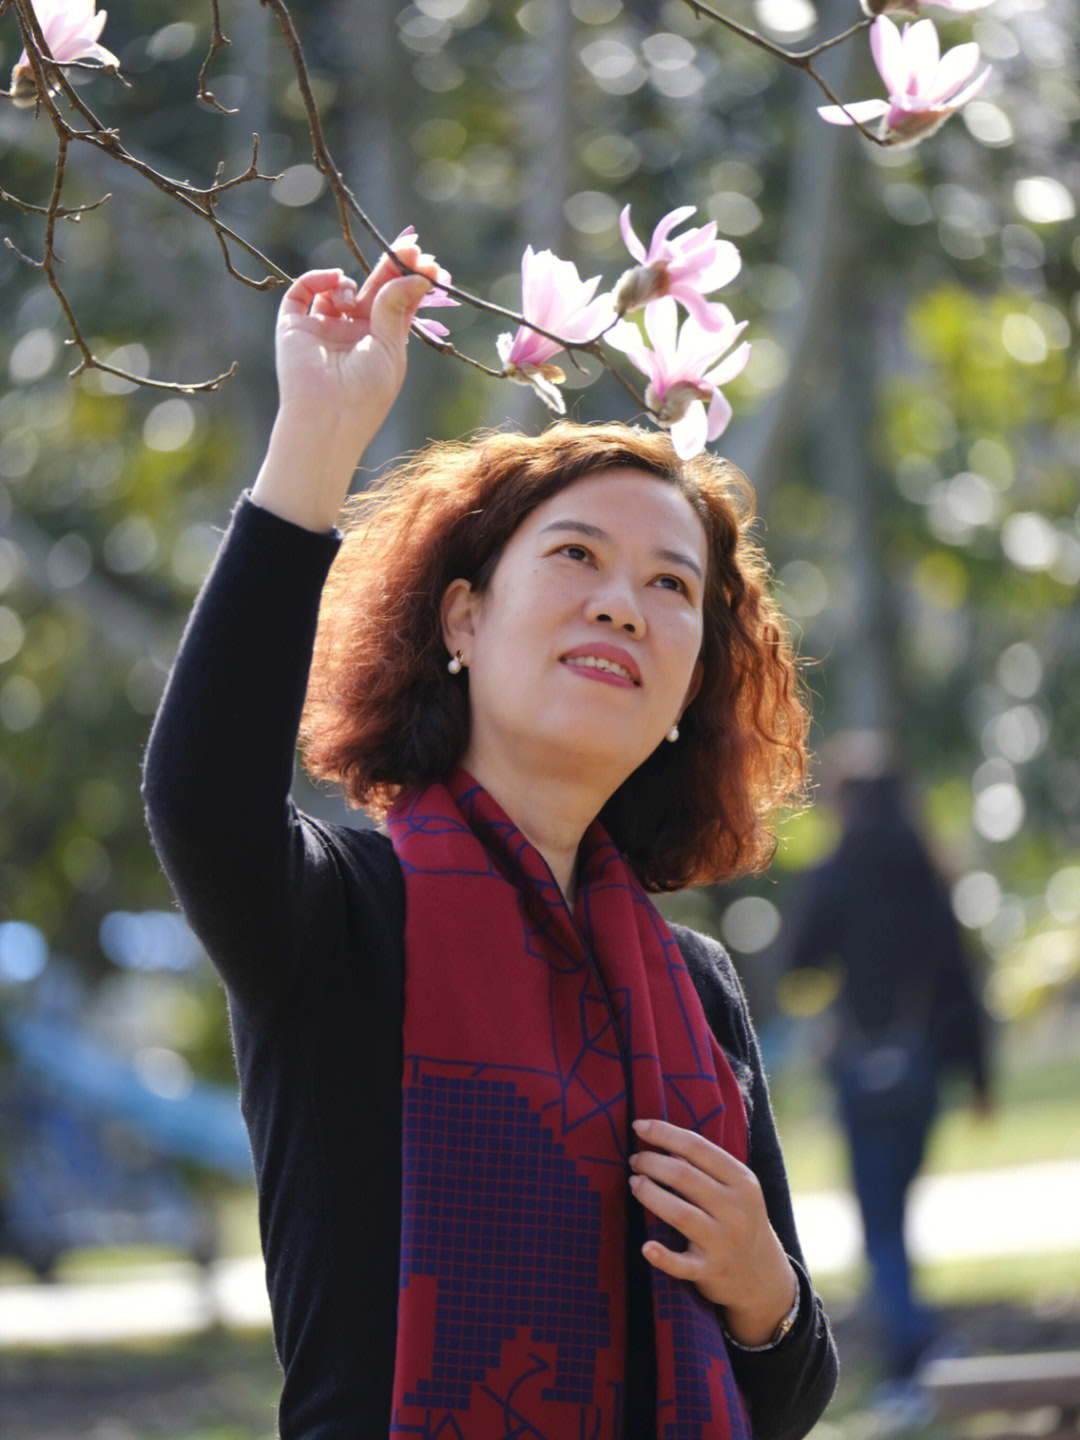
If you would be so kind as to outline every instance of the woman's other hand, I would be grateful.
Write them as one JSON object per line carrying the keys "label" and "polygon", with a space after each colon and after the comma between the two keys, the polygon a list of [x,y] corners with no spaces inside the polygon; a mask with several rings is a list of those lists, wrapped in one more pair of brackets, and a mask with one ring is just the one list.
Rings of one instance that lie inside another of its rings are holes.
{"label": "woman's other hand", "polygon": [[[312,530],[328,530],[334,525],[360,457],[384,421],[402,385],[406,369],[406,343],[415,312],[431,286],[430,278],[403,273],[393,258],[384,254],[360,287],[339,269],[308,271],[289,286],[279,308],[275,349],[280,402],[267,455],[252,492],[253,500],[282,517]],[[401,245],[395,253],[405,265],[435,274],[435,263],[414,245]]]}
{"label": "woman's other hand", "polygon": [[637,1199],[653,1214],[683,1235],[689,1244],[685,1252],[674,1251],[650,1239],[642,1249],[646,1259],[667,1274],[691,1281],[708,1300],[724,1310],[725,1325],[732,1338],[746,1346],[767,1344],[791,1308],[799,1281],[768,1219],[761,1188],[753,1172],[727,1152],[697,1133],[660,1120],[634,1122],[639,1138],[649,1146],[631,1156],[631,1188]]}

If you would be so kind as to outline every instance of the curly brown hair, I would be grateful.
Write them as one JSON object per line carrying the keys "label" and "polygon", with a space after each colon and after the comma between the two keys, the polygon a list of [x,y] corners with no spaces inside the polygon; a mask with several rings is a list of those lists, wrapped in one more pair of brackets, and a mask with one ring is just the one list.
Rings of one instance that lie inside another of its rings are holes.
{"label": "curly brown hair", "polygon": [[484,590],[510,537],[529,512],[576,480],[613,467],[633,468],[679,487],[702,521],[708,545],[701,689],[681,719],[679,744],[660,744],[609,800],[599,817],[647,889],[661,892],[763,869],[775,849],[769,816],[800,793],[805,775],[808,716],[797,664],[782,618],[766,589],[768,566],[751,533],[754,511],[750,484],[732,463],[706,454],[682,462],[666,434],[617,424],[558,422],[537,436],[490,431],[473,440],[433,444],[401,464],[375,486],[347,501],[343,543],[324,590],[301,735],[304,764],[314,778],[340,783],[349,802],[379,816],[403,790],[446,778],[465,754],[469,732],[467,673],[450,676],[439,613],[444,591],[457,576]]}

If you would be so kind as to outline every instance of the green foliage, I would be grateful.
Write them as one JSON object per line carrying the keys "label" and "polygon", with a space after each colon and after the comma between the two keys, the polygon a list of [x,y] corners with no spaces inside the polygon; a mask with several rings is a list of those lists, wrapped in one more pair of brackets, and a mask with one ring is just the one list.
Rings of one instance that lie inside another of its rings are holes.
{"label": "green foliage", "polygon": [[[1080,720],[1074,611],[1079,569],[1075,297],[1080,249],[1054,214],[1052,182],[1075,153],[1079,101],[1073,76],[1045,67],[1047,25],[1065,33],[1075,20],[1017,13],[981,36],[1004,54],[981,101],[916,150],[882,152],[817,124],[808,83],[672,0],[658,7],[604,0],[503,5],[339,3],[295,9],[330,147],[385,234],[412,222],[462,285],[516,307],[522,245],[549,246],[613,282],[626,259],[616,222],[627,203],[642,234],[670,207],[693,202],[742,248],[744,268],[725,299],[749,322],[756,358],[733,392],[732,449],[779,405],[789,433],[772,473],[760,475],[765,542],[809,667],[819,742],[858,716],[878,656],[892,674],[892,722],[905,739],[933,835],[957,875],[992,872],[1001,896],[975,928],[1001,964],[1052,923],[1046,887],[1080,849]],[[62,280],[96,354],[163,377],[202,378],[238,359],[241,373],[211,397],[135,393],[105,377],[65,378],[71,355],[55,300],[10,249],[0,249],[0,359],[10,387],[0,402],[0,912],[33,921],[92,978],[109,973],[96,933],[105,912],[170,904],[142,827],[137,765],[182,620],[235,494],[249,478],[272,411],[270,340],[274,300],[225,277],[214,236],[136,176],[74,149],[69,158],[72,203],[113,198],[59,232]],[[192,99],[209,38],[207,6],[138,1],[111,15],[104,39],[119,52],[131,89],[97,76],[80,82],[96,113],[148,162],[199,185],[246,168],[257,129],[265,181],[230,193],[220,213],[284,269],[349,262],[332,196],[315,171],[297,87],[270,15],[246,0],[221,7],[231,45],[210,67],[209,88],[239,113],[223,117]],[[409,394],[394,419],[398,449],[515,415],[538,427],[546,418],[518,395],[416,345]],[[717,923],[739,897],[767,898],[782,915],[793,876],[826,853],[835,832],[827,815],[812,810],[786,823],[773,872],[704,902]],[[4,189],[38,204],[48,196],[53,165],[47,116],[6,109],[0,128]],[[571,374],[567,396],[580,419],[633,415],[621,390]],[[503,322],[462,309],[450,317],[460,347],[489,363]],[[843,171],[834,212],[810,235],[805,217],[832,155]],[[3,229],[26,255],[41,254],[40,219],[5,206]],[[1023,800],[1017,828],[975,796],[995,784]],[[221,1025],[191,1050],[213,1072],[227,1055]],[[813,344],[796,354],[792,323],[811,305]],[[843,27],[850,9],[823,3],[822,33]],[[10,15],[0,31],[5,65],[15,58]],[[838,435],[859,483],[841,479]],[[815,279],[812,242],[821,237],[827,262]],[[259,261],[237,254],[243,273],[261,277]]]}

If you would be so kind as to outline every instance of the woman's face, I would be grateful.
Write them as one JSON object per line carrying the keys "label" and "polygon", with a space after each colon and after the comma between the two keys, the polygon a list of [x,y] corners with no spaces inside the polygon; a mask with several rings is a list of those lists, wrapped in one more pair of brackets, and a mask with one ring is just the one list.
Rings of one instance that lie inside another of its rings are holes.
{"label": "woman's face", "polygon": [[463,764],[480,780],[493,763],[501,770],[540,767],[601,779],[611,793],[663,740],[699,687],[707,545],[703,524],[687,499],[675,485],[633,468],[612,468],[580,479],[532,510],[507,542],[486,591],[474,592],[464,580],[453,581],[443,602],[444,636],[451,652],[460,650],[469,673],[470,741]]}

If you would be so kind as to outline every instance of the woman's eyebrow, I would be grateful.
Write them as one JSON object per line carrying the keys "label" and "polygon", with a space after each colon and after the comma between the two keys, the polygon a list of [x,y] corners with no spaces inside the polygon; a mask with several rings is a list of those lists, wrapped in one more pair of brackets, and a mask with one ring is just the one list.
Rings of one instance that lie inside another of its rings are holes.
{"label": "woman's eyebrow", "polygon": [[[542,534],[555,530],[567,530],[599,540],[610,541],[611,537],[599,527],[585,522],[569,519],[553,521],[538,532]],[[657,548],[652,553],[654,557],[670,561],[686,568],[700,580],[704,579],[697,561],[684,553],[664,548]]]}

